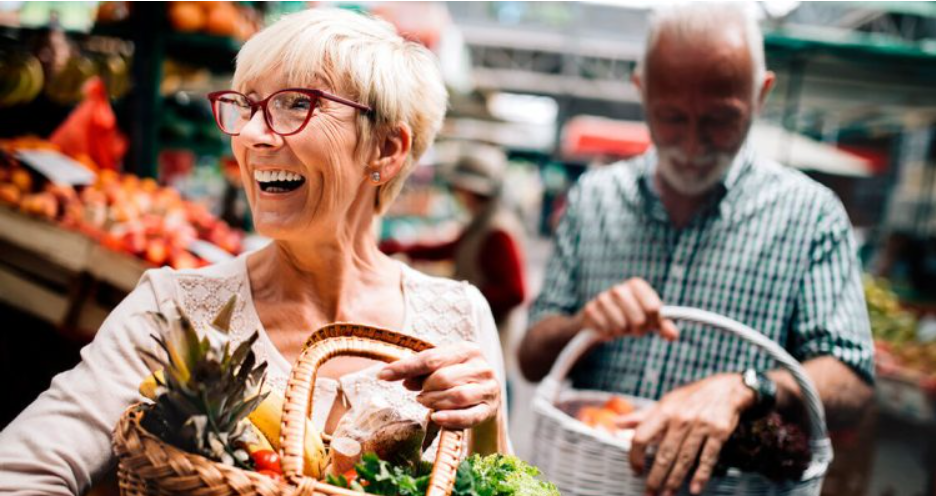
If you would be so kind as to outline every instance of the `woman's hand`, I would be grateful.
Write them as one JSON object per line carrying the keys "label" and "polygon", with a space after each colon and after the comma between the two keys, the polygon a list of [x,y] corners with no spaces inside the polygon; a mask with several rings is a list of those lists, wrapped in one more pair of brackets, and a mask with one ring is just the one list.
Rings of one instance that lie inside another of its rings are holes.
{"label": "woman's hand", "polygon": [[462,429],[474,427],[494,417],[501,402],[501,387],[494,371],[477,345],[470,342],[461,343],[437,347],[387,365],[378,375],[379,379],[390,381],[403,380],[406,388],[415,391],[421,391],[417,398],[421,404],[433,411],[431,420],[443,427],[454,429]]}

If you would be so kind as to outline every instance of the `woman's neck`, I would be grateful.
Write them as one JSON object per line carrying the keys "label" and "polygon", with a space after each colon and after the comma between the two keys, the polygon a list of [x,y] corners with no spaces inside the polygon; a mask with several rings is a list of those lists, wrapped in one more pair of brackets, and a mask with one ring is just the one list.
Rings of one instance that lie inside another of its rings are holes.
{"label": "woman's neck", "polygon": [[366,302],[362,295],[373,295],[394,290],[399,291],[402,275],[399,266],[380,252],[371,229],[364,229],[355,235],[344,235],[340,232],[310,234],[294,241],[277,240],[248,259],[248,268],[255,299],[288,304],[297,304],[304,308],[313,308],[321,319],[328,321],[349,320]]}

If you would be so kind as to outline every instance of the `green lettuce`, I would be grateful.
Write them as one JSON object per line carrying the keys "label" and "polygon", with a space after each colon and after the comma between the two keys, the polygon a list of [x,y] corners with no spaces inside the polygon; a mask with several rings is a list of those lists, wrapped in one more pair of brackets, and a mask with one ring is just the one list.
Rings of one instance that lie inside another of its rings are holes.
{"label": "green lettuce", "polygon": [[[559,496],[559,492],[553,484],[539,479],[540,471],[515,456],[495,454],[484,457],[474,455],[463,461],[458,467],[452,496]],[[374,453],[368,453],[362,457],[362,462],[356,465],[357,479],[350,482],[343,476],[335,477],[329,476],[327,480],[329,484],[377,495],[390,496],[416,496],[425,494],[432,465],[424,464],[416,466],[395,466],[378,458]]]}

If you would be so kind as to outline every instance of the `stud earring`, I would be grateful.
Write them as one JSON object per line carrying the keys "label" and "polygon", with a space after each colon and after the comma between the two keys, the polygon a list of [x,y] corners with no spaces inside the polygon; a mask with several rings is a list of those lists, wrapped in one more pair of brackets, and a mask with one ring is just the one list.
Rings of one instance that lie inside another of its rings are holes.
{"label": "stud earring", "polygon": [[371,178],[372,182],[377,183],[379,183],[381,179],[380,171],[376,171],[371,174]]}

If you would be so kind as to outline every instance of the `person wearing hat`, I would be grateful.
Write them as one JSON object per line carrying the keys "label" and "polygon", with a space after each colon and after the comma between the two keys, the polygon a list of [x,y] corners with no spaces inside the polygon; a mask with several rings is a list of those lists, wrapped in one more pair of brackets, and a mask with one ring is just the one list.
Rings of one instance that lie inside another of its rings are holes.
{"label": "person wearing hat", "polygon": [[512,313],[526,298],[522,246],[522,227],[516,216],[500,202],[502,183],[507,163],[504,153],[498,148],[482,145],[473,145],[470,149],[462,152],[449,172],[445,175],[453,194],[470,214],[472,219],[460,235],[450,242],[439,244],[420,244],[405,245],[391,239],[383,241],[380,247],[387,254],[402,253],[415,260],[452,260],[454,264],[454,279],[467,281],[479,288],[491,307],[501,338],[504,345]]}

